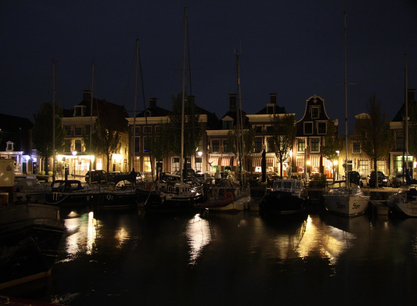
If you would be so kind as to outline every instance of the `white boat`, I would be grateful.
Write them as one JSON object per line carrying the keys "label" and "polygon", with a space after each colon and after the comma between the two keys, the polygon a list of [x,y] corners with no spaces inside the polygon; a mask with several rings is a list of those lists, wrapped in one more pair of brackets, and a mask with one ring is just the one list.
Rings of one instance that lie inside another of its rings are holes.
{"label": "white boat", "polygon": [[415,187],[409,187],[411,188],[401,190],[388,198],[387,203],[394,213],[396,213],[402,216],[409,217],[417,217],[417,191]]}
{"label": "white boat", "polygon": [[352,217],[359,216],[365,213],[368,207],[370,199],[370,196],[365,195],[358,185],[351,188],[343,187],[329,189],[323,196],[326,210],[344,216],[348,217]]}
{"label": "white boat", "polygon": [[[367,209],[369,204],[370,196],[365,196],[359,186],[350,183],[346,174],[346,181],[344,187],[334,188],[329,189],[323,194],[325,207],[328,211],[348,217],[355,217],[364,214]],[[345,78],[344,82],[345,100],[345,107],[346,111],[345,118],[345,135],[346,143],[345,147],[346,153],[346,162],[348,159],[348,127],[347,96],[347,89],[348,81],[347,83],[346,60],[346,13],[345,15],[345,28],[344,32],[345,38],[345,54],[344,59],[345,65]]]}
{"label": "white boat", "polygon": [[14,187],[15,186],[14,202],[25,202],[29,201],[32,203],[44,203],[45,193],[51,191],[51,186],[49,185],[41,184],[37,178],[33,177],[15,177]]}

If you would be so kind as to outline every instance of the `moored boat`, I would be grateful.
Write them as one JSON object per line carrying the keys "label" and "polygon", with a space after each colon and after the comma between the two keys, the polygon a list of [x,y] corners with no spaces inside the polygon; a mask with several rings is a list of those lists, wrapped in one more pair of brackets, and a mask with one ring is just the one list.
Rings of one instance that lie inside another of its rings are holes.
{"label": "moored boat", "polygon": [[102,191],[97,194],[97,199],[96,208],[100,210],[100,209],[107,210],[112,210],[125,209],[136,208],[138,204],[139,196],[135,189],[127,189],[125,190],[112,190]]}
{"label": "moored boat", "polygon": [[63,220],[59,220],[59,208],[54,206],[41,204],[14,204],[0,208],[0,289],[6,288],[49,276],[58,254],[58,249],[60,241],[65,229]]}
{"label": "moored boat", "polygon": [[364,214],[367,210],[370,200],[370,196],[365,195],[359,186],[354,185],[352,188],[343,187],[333,188],[329,189],[323,196],[324,200],[324,204],[327,211],[347,217],[355,217]]}
{"label": "moored boat", "polygon": [[416,188],[412,187],[405,190],[400,190],[399,192],[392,195],[388,198],[387,203],[393,213],[405,217],[417,217],[417,192]]}
{"label": "moored boat", "polygon": [[306,206],[308,198],[308,194],[303,185],[303,181],[299,179],[279,179],[273,181],[271,190],[266,193],[262,199],[259,205],[260,214],[263,216],[281,216],[300,215],[306,213]]}
{"label": "moored boat", "polygon": [[47,204],[63,206],[84,206],[93,204],[97,197],[98,189],[94,189],[91,187],[83,187],[79,180],[57,180],[51,184],[51,191],[45,194],[45,203]]}

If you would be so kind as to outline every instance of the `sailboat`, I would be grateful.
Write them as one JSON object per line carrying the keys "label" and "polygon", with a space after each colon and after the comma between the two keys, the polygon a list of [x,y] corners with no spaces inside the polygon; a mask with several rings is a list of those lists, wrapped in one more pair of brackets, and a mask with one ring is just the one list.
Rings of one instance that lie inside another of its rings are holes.
{"label": "sailboat", "polygon": [[[242,169],[239,169],[239,179],[237,184],[227,179],[223,179],[216,183],[209,191],[207,195],[207,201],[198,205],[200,208],[214,211],[223,211],[236,212],[244,210],[254,210],[258,207],[251,205],[252,201],[250,189],[250,185],[246,182],[244,174],[242,173]],[[237,95],[238,105],[236,111],[236,120],[237,130],[236,136],[237,158],[239,167],[242,167],[242,162],[244,161],[243,154],[243,148],[244,144],[243,137],[243,124],[241,98],[240,77],[239,53],[236,53],[237,63]]]}
{"label": "sailboat", "polygon": [[[346,174],[345,186],[336,188],[331,188],[323,195],[324,199],[324,204],[327,211],[347,217],[353,217],[361,215],[365,213],[369,204],[370,196],[366,196],[360,188],[359,186],[351,185]],[[347,99],[347,71],[346,48],[346,14],[345,12],[344,21],[344,58],[345,78],[344,82],[345,100],[345,139],[346,161],[346,167],[347,169],[348,151],[348,122]]]}
{"label": "sailboat", "polygon": [[149,190],[138,188],[137,192],[141,197],[144,203],[145,210],[157,212],[187,212],[194,211],[197,203],[201,202],[203,197],[203,185],[195,185],[185,181],[183,177],[184,151],[184,130],[185,116],[184,112],[185,98],[186,59],[187,49],[187,9],[185,6],[184,11],[184,40],[183,59],[182,94],[181,136],[181,145],[180,168],[180,176],[178,180],[174,181],[161,183],[160,181]]}

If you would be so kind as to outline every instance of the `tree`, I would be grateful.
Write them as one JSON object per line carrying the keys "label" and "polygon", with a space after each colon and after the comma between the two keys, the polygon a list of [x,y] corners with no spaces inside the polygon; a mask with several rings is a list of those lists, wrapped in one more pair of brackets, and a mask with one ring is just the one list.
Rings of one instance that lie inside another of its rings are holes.
{"label": "tree", "polygon": [[278,160],[280,164],[280,176],[283,177],[283,164],[287,159],[290,155],[290,151],[293,147],[296,135],[295,116],[290,114],[275,114],[271,116],[271,123],[273,127],[273,131],[272,135],[268,139],[268,143],[273,149]]}
{"label": "tree", "polygon": [[[184,105],[184,116],[185,120],[184,125],[184,163],[183,168],[185,173],[187,167],[186,158],[195,154],[195,152],[199,145],[202,137],[202,127],[199,121],[199,113],[193,97],[188,97],[188,98]],[[176,97],[172,97],[172,102],[173,106],[171,115],[169,117],[169,121],[167,124],[167,128],[165,131],[169,137],[167,138],[170,151],[179,156],[181,156],[181,140],[182,118],[182,94],[180,93]]]}
{"label": "tree", "polygon": [[[255,145],[255,130],[250,128],[248,129],[243,129],[240,131],[238,130],[236,124],[228,133],[227,142],[230,147],[230,151],[236,156],[234,157],[239,159],[240,167],[237,172],[245,170],[242,166],[246,163],[247,157],[251,155],[254,149]],[[238,143],[238,139],[240,136],[243,146],[242,151],[239,155]]]}
{"label": "tree", "polygon": [[[52,129],[53,121],[53,108],[52,103],[43,103],[38,113],[34,115],[34,124],[32,133],[33,141],[39,155],[43,158],[45,162],[44,169],[48,169],[48,158],[53,156],[53,127]],[[62,110],[59,106],[55,106],[55,147],[56,151],[61,151],[64,146],[65,131],[62,125]]]}
{"label": "tree", "polygon": [[[168,157],[170,151],[168,146],[167,143],[169,143],[170,138],[170,134],[169,132],[171,127],[169,123],[165,123],[161,122],[160,125],[160,130],[159,134],[154,137],[150,138],[149,145],[151,153],[155,159],[156,161],[160,161],[167,157]],[[157,170],[156,176],[159,177],[158,171],[158,167]]]}
{"label": "tree", "polygon": [[322,146],[322,153],[323,157],[325,157],[329,160],[333,162],[333,183],[335,180],[335,173],[334,160],[338,158],[339,154],[338,155],[337,151],[340,152],[343,148],[344,137],[342,135],[338,134],[338,130],[334,123],[334,122],[329,120],[327,124],[327,133],[325,137],[324,138],[324,146]]}
{"label": "tree", "polygon": [[[357,129],[360,136],[361,148],[373,161],[375,173],[377,176],[377,161],[387,156],[393,147],[393,141],[389,123],[386,119],[386,114],[381,112],[381,108],[382,102],[377,99],[376,95],[372,95],[369,99],[367,105],[368,117],[357,121]],[[376,175],[376,187],[378,187],[378,181]]]}
{"label": "tree", "polygon": [[[120,140],[122,136],[122,133],[126,132],[127,124],[124,114],[120,109],[116,110],[111,103],[105,102],[103,101],[98,108],[98,116],[93,126],[92,141],[92,150],[97,155],[105,155],[107,162],[107,173],[109,173],[110,160],[111,160],[113,154],[119,151],[121,146]],[[84,142],[88,152],[89,150],[89,136],[85,135]]]}

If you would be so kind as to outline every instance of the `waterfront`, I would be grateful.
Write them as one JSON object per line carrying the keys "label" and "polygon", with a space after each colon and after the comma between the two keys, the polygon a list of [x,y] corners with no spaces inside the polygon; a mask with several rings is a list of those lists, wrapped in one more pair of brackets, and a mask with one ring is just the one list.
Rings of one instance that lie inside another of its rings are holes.
{"label": "waterfront", "polygon": [[183,216],[167,215],[149,215],[140,211],[95,213],[91,211],[85,211],[65,216],[67,232],[61,243],[59,257],[50,278],[1,291],[0,295],[9,295],[70,305],[260,305],[338,304],[343,305],[361,304],[378,305],[414,305],[417,300],[417,219],[395,219],[384,216],[363,216],[351,219],[335,216],[323,211],[312,213],[304,219],[288,222],[263,220],[257,212],[221,213]]}

